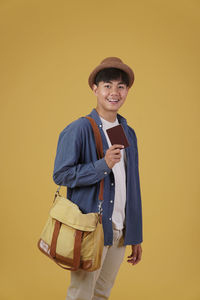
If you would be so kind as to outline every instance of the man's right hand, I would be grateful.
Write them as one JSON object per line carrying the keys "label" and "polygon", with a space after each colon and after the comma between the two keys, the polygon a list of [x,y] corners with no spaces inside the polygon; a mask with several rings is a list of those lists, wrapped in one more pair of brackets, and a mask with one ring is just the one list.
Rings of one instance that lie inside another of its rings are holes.
{"label": "man's right hand", "polygon": [[124,147],[123,145],[115,144],[111,146],[106,152],[105,157],[104,157],[107,164],[110,169],[112,169],[115,164],[119,162],[121,158],[121,154],[120,149],[123,149]]}

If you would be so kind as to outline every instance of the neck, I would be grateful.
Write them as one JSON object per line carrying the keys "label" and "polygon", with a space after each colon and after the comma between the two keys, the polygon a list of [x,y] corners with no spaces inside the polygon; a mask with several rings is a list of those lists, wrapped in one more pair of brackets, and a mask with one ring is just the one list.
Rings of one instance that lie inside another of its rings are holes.
{"label": "neck", "polygon": [[99,115],[100,116],[104,119],[109,122],[115,122],[115,121],[117,117],[117,112],[107,111],[102,111],[97,107],[96,106],[96,110]]}

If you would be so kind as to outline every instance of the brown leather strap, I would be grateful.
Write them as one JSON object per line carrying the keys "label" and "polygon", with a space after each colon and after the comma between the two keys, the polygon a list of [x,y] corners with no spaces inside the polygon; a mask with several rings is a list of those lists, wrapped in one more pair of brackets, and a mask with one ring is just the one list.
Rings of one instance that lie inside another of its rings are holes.
{"label": "brown leather strap", "polygon": [[54,260],[55,263],[62,268],[66,270],[75,271],[77,271],[73,268],[69,267],[65,267],[60,263],[58,263],[58,262]]}
{"label": "brown leather strap", "polygon": [[77,230],[76,231],[74,247],[74,256],[73,254],[74,258],[73,265],[75,270],[79,268],[80,264],[81,249],[81,245],[83,233],[83,231]]}
{"label": "brown leather strap", "polygon": [[98,127],[94,119],[88,116],[86,116],[87,120],[88,118],[92,126],[94,134],[96,145],[98,156],[100,160],[101,157],[102,159],[104,155],[103,152],[103,146],[100,132]]}
{"label": "brown leather strap", "polygon": [[[104,157],[103,148],[103,146],[100,132],[98,127],[94,119],[88,116],[85,116],[90,122],[93,129],[96,145],[96,147],[99,160],[100,159]],[[104,179],[102,179],[100,183],[99,200],[103,201],[104,182]]]}
{"label": "brown leather strap", "polygon": [[50,248],[50,254],[52,258],[55,258],[56,256],[56,248],[58,236],[60,229],[61,225],[61,221],[60,223],[57,219],[55,222],[55,223],[53,235]]}
{"label": "brown leather strap", "polygon": [[83,233],[83,231],[77,230],[76,231],[74,246],[74,252],[73,263],[73,267],[66,267],[64,266],[60,263],[54,260],[56,263],[58,265],[64,269],[67,270],[74,271],[78,270],[78,269],[80,266],[81,249],[81,245]]}
{"label": "brown leather strap", "polygon": [[55,223],[53,235],[51,244],[50,249],[50,255],[58,265],[65,269],[74,271],[78,269],[80,265],[81,248],[81,244],[83,233],[83,231],[77,230],[76,231],[74,244],[73,263],[73,267],[69,268],[65,267],[63,267],[60,263],[56,262],[56,249],[57,241],[60,229],[62,223],[57,220],[56,219]]}

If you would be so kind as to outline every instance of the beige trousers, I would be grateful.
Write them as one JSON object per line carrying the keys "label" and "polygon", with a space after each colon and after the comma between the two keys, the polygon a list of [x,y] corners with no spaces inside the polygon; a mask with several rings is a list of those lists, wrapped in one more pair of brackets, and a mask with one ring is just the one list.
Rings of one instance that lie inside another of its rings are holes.
{"label": "beige trousers", "polygon": [[117,230],[113,229],[113,246],[104,246],[103,251],[102,259],[101,268],[93,272],[87,272],[83,270],[79,270],[71,273],[71,281],[70,285],[68,289],[67,296],[66,300],[95,300],[108,299],[116,277],[119,269],[124,257],[126,247],[122,245],[121,240],[123,233],[121,230]]}

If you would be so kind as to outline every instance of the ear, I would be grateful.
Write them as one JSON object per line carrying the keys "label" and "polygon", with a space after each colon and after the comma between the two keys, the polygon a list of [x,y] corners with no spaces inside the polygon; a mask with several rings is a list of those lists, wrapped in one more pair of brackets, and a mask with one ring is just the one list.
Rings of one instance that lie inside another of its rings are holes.
{"label": "ear", "polygon": [[96,90],[97,92],[98,86],[95,84],[93,84],[92,87],[92,89],[95,95],[96,95]]}

